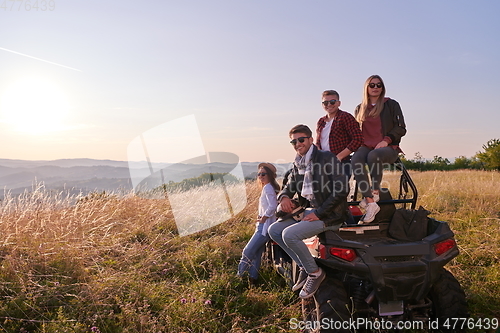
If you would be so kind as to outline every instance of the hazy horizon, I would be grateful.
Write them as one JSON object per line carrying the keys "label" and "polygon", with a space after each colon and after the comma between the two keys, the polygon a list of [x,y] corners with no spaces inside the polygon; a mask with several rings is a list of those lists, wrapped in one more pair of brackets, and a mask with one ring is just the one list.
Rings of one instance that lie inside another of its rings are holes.
{"label": "hazy horizon", "polygon": [[[87,158],[63,158],[43,160],[12,159],[0,158],[0,165],[3,160],[9,161],[42,162],[52,162],[68,160],[81,160],[104,161],[126,163],[147,163],[147,160],[142,160],[130,161],[124,160],[102,159]],[[193,163],[171,162],[151,162],[154,164],[204,164],[202,163]],[[270,162],[266,161],[263,160],[259,161],[239,161],[242,163],[257,164],[255,163]],[[293,163],[293,159],[289,161],[271,162],[270,163],[282,164],[286,164]],[[461,156],[450,157],[442,156],[438,156],[441,157],[446,158],[451,162]],[[413,157],[404,156],[409,160],[413,160],[415,158]],[[431,161],[434,157],[430,158],[425,158],[423,159]],[[226,163],[224,162],[205,162],[208,163]],[[464,156],[470,158],[474,156]]]}

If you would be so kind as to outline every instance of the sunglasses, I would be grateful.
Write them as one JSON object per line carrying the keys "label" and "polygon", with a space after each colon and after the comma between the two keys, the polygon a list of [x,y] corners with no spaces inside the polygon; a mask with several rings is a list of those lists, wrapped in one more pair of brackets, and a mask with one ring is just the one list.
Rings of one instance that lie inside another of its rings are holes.
{"label": "sunglasses", "polygon": [[306,140],[304,139],[310,138],[310,136],[306,137],[300,137],[296,139],[291,140],[290,143],[295,146],[297,142],[297,141],[301,143],[302,143]]}
{"label": "sunglasses", "polygon": [[374,87],[381,88],[383,87],[383,84],[381,83],[369,83],[368,87],[369,86],[371,88],[376,88]]}
{"label": "sunglasses", "polygon": [[333,99],[328,101],[324,101],[321,103],[325,106],[327,106],[329,104],[333,105],[338,101],[334,99]]}
{"label": "sunglasses", "polygon": [[257,176],[265,176],[268,174],[266,173],[258,173]]}

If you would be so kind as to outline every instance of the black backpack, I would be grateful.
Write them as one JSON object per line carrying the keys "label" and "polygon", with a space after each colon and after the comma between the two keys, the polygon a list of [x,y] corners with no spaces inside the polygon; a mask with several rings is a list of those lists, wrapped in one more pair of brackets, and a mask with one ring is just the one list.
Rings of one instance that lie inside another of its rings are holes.
{"label": "black backpack", "polygon": [[428,235],[428,215],[431,213],[420,206],[418,210],[414,210],[401,208],[396,210],[390,223],[388,232],[392,238],[403,241],[420,241]]}

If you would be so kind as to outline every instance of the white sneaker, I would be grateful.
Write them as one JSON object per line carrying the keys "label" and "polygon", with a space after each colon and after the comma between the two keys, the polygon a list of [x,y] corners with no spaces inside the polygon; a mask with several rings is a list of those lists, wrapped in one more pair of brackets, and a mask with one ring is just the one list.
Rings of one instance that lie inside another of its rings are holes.
{"label": "white sneaker", "polygon": [[[360,201],[359,206],[360,208],[365,209],[366,209],[368,202],[367,203],[366,198],[364,198]],[[379,194],[373,194],[373,198],[374,202],[378,202],[380,198]]]}
{"label": "white sneaker", "polygon": [[377,203],[373,202],[374,203],[368,203],[367,205],[365,214],[363,218],[357,223],[360,224],[364,224],[372,222],[375,218],[376,214],[380,211],[380,208]]}

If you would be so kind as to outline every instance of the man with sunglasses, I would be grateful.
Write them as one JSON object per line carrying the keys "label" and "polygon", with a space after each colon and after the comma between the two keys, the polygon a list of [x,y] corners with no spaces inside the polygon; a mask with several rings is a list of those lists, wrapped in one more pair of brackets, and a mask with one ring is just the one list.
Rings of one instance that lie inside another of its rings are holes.
{"label": "man with sunglasses", "polygon": [[359,124],[352,114],[339,109],[341,103],[338,92],[334,90],[325,90],[322,95],[322,102],[323,108],[326,112],[326,115],[320,118],[317,123],[316,134],[317,132],[316,145],[320,150],[331,151],[341,161],[345,172],[350,178],[351,172],[350,154],[356,151],[363,143],[363,136],[361,132]]}
{"label": "man with sunglasses", "polygon": [[282,212],[291,213],[295,207],[291,200],[297,195],[300,206],[307,208],[301,221],[290,218],[279,220],[271,225],[269,229],[269,234],[302,269],[297,283],[291,288],[295,291],[302,289],[298,295],[302,298],[309,298],[314,294],[325,277],[325,273],[315,262],[303,240],[311,237],[327,230],[337,230],[346,219],[348,187],[348,180],[337,157],[329,151],[321,151],[313,143],[312,131],[305,125],[297,125],[290,130],[291,143],[297,153],[288,181],[278,196]]}

